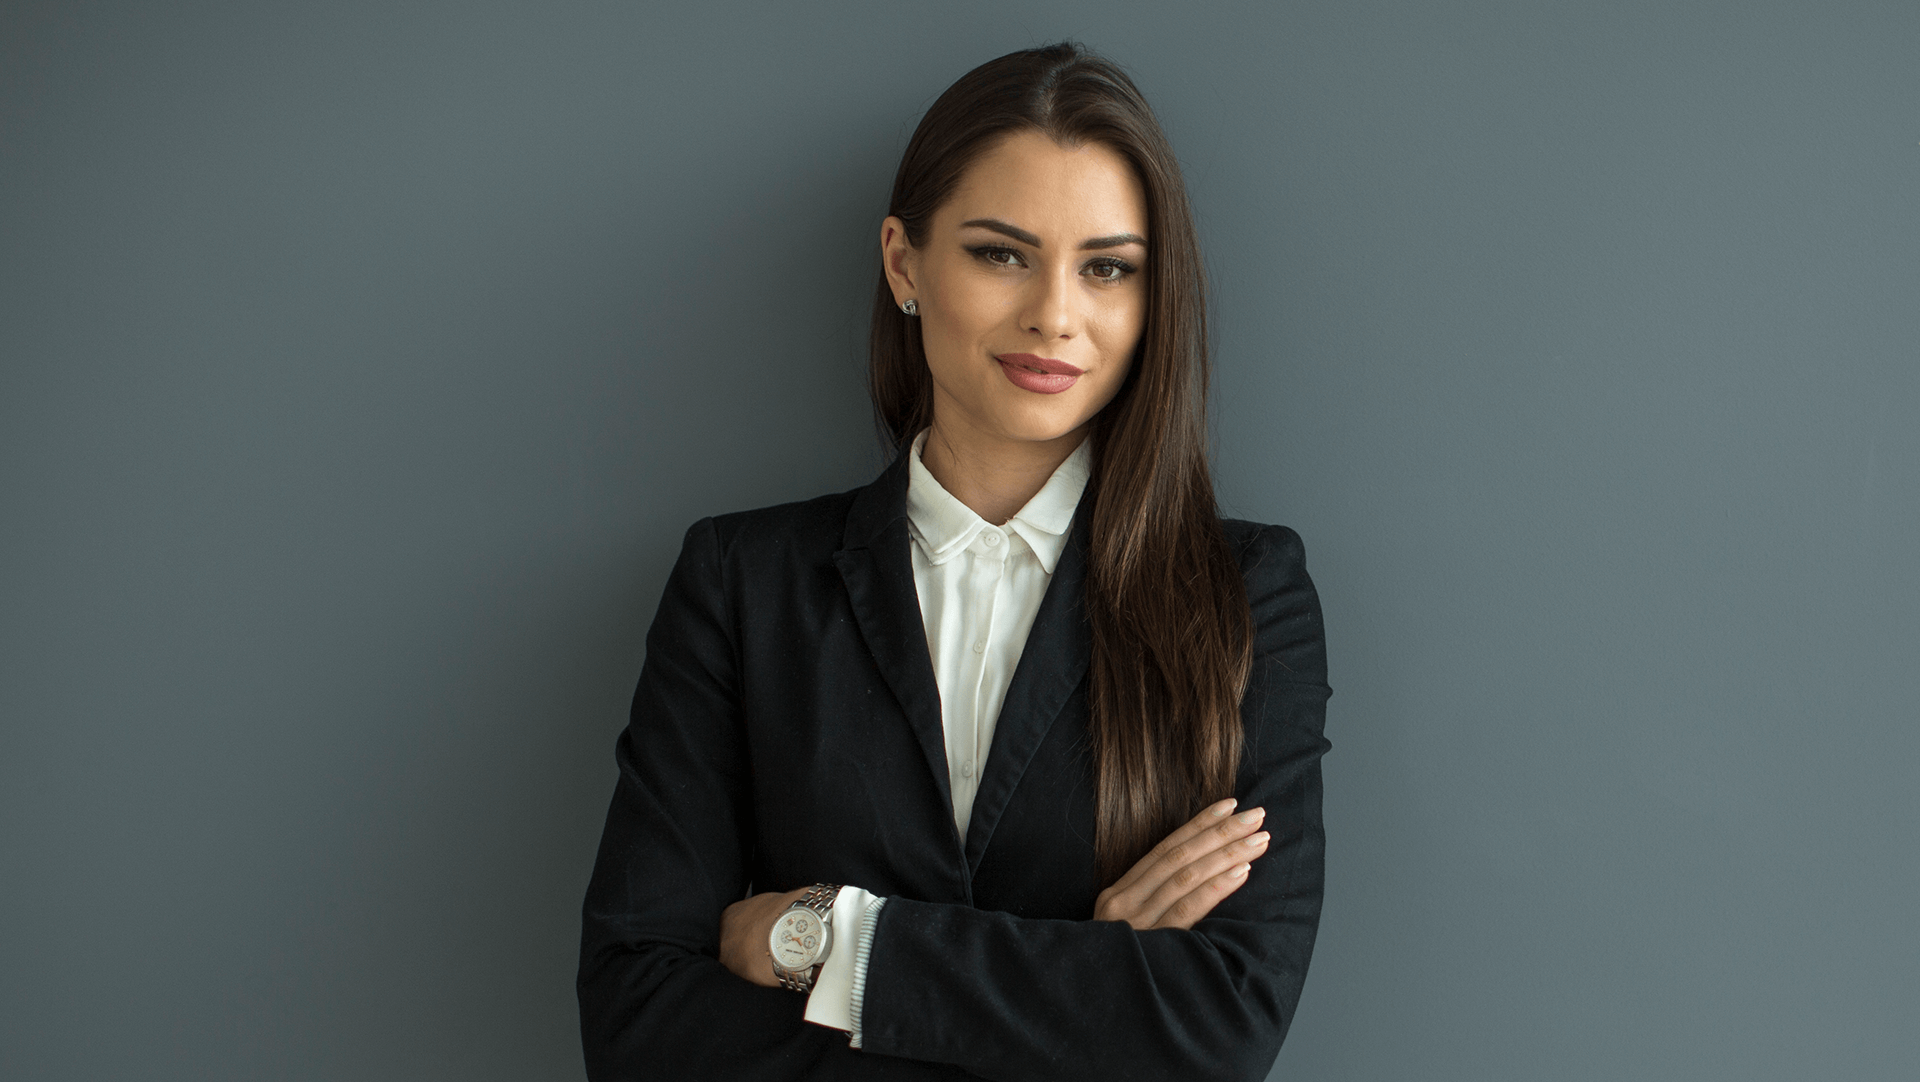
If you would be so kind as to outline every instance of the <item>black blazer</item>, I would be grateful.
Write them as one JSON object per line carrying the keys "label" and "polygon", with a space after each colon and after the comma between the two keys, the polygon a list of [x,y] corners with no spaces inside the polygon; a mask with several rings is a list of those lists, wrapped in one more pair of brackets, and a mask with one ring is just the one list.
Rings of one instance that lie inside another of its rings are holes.
{"label": "black blazer", "polygon": [[[1086,697],[1090,634],[1082,609],[1086,535],[1077,517],[1003,703],[963,846],[953,825],[938,692],[911,573],[904,454],[872,484],[845,494],[699,521],[689,530],[654,619],[629,725],[616,746],[619,775],[586,901],[578,986],[586,1064],[591,1079],[1261,1079],[1272,1063],[1297,1002],[1317,928],[1323,881],[1320,769],[1326,697],[1323,621],[1297,534],[1283,527],[1227,522],[1247,585],[1255,630],[1254,665],[1242,709],[1247,739],[1236,792],[1243,807],[1264,806],[1273,840],[1243,886],[1191,930],[1146,930],[1090,919],[1097,894]],[[855,884],[888,898],[874,934],[862,1015],[864,1049],[850,1050],[846,1033],[804,1023],[804,995],[754,985],[726,971],[716,958],[721,909],[749,891],[791,890],[817,882]]]}

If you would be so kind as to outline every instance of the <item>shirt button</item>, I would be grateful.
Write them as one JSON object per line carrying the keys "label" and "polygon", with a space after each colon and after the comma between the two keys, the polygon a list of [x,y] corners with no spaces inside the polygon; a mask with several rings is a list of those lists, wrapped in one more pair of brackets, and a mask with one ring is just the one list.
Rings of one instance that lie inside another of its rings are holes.
{"label": "shirt button", "polygon": [[974,771],[974,764],[970,761],[965,761],[961,767],[961,774],[963,778],[972,778]]}
{"label": "shirt button", "polygon": [[974,643],[972,648],[974,653],[979,654],[983,654],[986,647],[986,642],[982,640]]}
{"label": "shirt button", "polygon": [[983,536],[984,540],[987,545],[992,546],[999,544],[1002,539],[999,533],[992,531],[984,531]]}

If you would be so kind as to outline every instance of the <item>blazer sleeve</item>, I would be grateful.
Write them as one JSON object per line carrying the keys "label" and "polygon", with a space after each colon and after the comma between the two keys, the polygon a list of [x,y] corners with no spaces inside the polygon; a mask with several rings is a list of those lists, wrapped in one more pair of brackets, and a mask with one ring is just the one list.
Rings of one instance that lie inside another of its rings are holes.
{"label": "blazer sleeve", "polygon": [[1264,527],[1242,557],[1255,629],[1254,664],[1242,710],[1247,737],[1237,793],[1242,807],[1264,806],[1272,842],[1243,886],[1191,929],[1136,931],[1123,922],[1047,920],[903,898],[891,898],[881,911],[871,946],[863,1019],[865,1050],[964,1067],[996,1081],[1150,1078],[1258,1080],[1270,1069],[1297,1003],[1317,930],[1323,883],[1320,759],[1329,746],[1322,736],[1327,688],[1322,618],[1298,536],[1284,527]]}
{"label": "blazer sleeve", "polygon": [[969,1077],[959,1069],[849,1050],[846,1033],[804,1023],[806,997],[787,990],[757,986],[729,972],[718,960],[719,923],[723,907],[746,895],[751,865],[752,798],[739,704],[737,658],[717,536],[711,519],[690,528],[647,638],[647,653],[627,728],[616,745],[618,779],[583,909],[583,935],[577,985],[587,1075],[593,1081],[704,1078],[783,1082],[802,1079],[952,1079]]}

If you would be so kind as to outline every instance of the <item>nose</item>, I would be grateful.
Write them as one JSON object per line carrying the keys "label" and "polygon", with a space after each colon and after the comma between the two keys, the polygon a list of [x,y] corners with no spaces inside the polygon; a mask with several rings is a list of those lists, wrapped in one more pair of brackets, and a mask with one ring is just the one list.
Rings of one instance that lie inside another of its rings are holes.
{"label": "nose", "polygon": [[1074,268],[1062,266],[1033,276],[1021,317],[1022,324],[1029,333],[1035,333],[1044,340],[1059,340],[1072,338],[1077,329],[1079,314],[1077,308],[1078,294]]}

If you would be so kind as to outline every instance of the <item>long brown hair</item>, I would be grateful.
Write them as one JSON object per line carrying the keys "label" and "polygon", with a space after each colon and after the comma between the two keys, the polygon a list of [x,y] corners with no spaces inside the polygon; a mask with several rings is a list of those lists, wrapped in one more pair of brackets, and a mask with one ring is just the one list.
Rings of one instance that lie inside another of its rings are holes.
{"label": "long brown hair", "polygon": [[[1218,515],[1206,457],[1205,402],[1208,374],[1205,286],[1197,239],[1176,158],[1143,96],[1119,67],[1068,42],[1006,55],[968,72],[933,102],[911,138],[895,179],[888,213],[903,220],[909,242],[921,245],[933,214],[953,192],[967,167],[997,138],[1021,130],[1039,130],[1063,145],[1103,144],[1128,159],[1144,186],[1148,210],[1147,315],[1134,361],[1121,390],[1094,420],[1093,468],[1080,513],[1091,515],[1085,608],[1092,632],[1089,721],[1095,776],[1096,852],[1103,884],[1112,882],[1153,845],[1208,803],[1232,794],[1241,753],[1240,705],[1251,661],[1251,622],[1241,574]],[[932,385],[917,322],[899,311],[882,272],[875,300],[870,348],[870,390],[881,428],[897,450],[933,420]]]}

